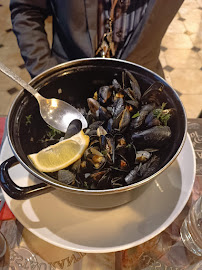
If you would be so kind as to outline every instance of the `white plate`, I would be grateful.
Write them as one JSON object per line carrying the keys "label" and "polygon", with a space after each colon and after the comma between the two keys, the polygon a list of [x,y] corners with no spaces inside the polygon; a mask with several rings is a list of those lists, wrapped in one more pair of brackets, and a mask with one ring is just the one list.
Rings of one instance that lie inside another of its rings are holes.
{"label": "white plate", "polygon": [[[181,152],[177,159],[166,171],[156,178],[153,182],[137,188],[137,198],[133,201],[123,206],[107,210],[90,210],[78,208],[70,205],[65,201],[66,192],[62,191],[56,191],[30,199],[23,201],[14,200],[4,193],[6,201],[11,210],[16,217],[27,229],[40,238],[56,246],[67,249],[78,251],[94,253],[113,252],[123,250],[141,244],[157,235],[170,225],[183,209],[191,193],[195,177],[195,156],[189,135]],[[17,165],[9,170],[12,180],[23,187],[37,182],[21,165]],[[1,162],[10,157],[12,153],[6,138],[2,148],[0,159]]]}

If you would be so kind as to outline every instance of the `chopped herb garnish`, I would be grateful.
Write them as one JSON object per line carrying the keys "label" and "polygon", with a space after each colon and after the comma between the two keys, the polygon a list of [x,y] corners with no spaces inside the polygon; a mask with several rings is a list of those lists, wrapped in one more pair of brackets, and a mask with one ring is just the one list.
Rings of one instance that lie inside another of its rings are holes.
{"label": "chopped herb garnish", "polygon": [[158,119],[160,119],[160,117],[166,105],[166,103],[162,103],[162,104],[161,108],[154,109],[153,112],[154,116]]}
{"label": "chopped herb garnish", "polygon": [[166,126],[169,119],[170,119],[171,115],[169,112],[166,112],[164,110],[161,116],[161,119],[160,119],[163,125]]}
{"label": "chopped herb garnish", "polygon": [[158,119],[159,119],[162,124],[162,125],[166,126],[169,119],[170,119],[171,115],[169,112],[170,111],[164,110],[164,109],[166,105],[166,103],[162,103],[162,104],[161,108],[154,109],[153,112],[154,116]]}
{"label": "chopped herb garnish", "polygon": [[53,139],[57,134],[61,134],[61,131],[58,130],[48,125],[48,126],[50,129],[51,130],[47,132],[47,136],[51,139]]}
{"label": "chopped herb garnish", "polygon": [[140,116],[139,110],[137,113],[132,116],[132,118],[138,118],[136,117]]}
{"label": "chopped herb garnish", "polygon": [[153,115],[158,119],[159,119],[162,112],[162,109],[160,108],[155,109],[153,111]]}
{"label": "chopped herb garnish", "polygon": [[31,114],[27,116],[24,117],[26,117],[26,121],[25,125],[27,126],[27,125],[31,124],[32,115]]}

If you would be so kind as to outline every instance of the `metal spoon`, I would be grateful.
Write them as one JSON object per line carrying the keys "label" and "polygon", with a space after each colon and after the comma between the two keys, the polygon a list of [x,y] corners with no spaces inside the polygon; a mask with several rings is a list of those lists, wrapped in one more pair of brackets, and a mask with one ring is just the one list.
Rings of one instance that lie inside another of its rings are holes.
{"label": "metal spoon", "polygon": [[87,128],[88,125],[86,120],[82,114],[75,108],[69,104],[61,100],[53,98],[49,99],[47,99],[40,95],[36,90],[23,80],[16,74],[7,67],[2,63],[0,61],[0,70],[9,77],[33,95],[37,100],[39,104],[40,109],[40,113],[45,122],[56,129],[62,131],[62,132],[66,132],[67,128],[71,122],[75,119],[79,119],[81,121],[82,125],[82,129]]}

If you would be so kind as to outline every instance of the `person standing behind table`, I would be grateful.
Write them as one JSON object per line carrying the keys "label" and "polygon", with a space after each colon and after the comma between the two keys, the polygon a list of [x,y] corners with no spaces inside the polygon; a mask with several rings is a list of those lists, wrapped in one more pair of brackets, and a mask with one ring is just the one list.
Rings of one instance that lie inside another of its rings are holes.
{"label": "person standing behind table", "polygon": [[[159,59],[160,47],[161,41],[170,23],[184,0],[79,0],[11,0],[10,4],[11,18],[14,32],[17,38],[18,44],[27,69],[31,76],[34,77],[47,69],[56,65],[67,61],[82,58],[93,57],[97,54],[102,56],[103,52],[100,47],[106,49],[106,38],[102,35],[107,34],[107,42],[113,40],[110,43],[110,52],[108,56],[127,60],[149,68],[163,77],[164,75]],[[44,21],[51,14],[53,18],[53,40],[52,47],[50,48],[44,26]],[[110,29],[110,13],[113,18],[112,24]],[[112,35],[108,35],[111,28],[113,30]]]}

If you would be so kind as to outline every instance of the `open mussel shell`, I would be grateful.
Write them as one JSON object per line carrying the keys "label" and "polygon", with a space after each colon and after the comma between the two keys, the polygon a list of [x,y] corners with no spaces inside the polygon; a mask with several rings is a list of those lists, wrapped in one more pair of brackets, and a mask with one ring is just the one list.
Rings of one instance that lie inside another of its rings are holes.
{"label": "open mussel shell", "polygon": [[126,172],[130,171],[130,166],[127,159],[122,155],[121,154],[117,154],[115,157],[115,164],[114,162],[113,166],[111,166],[112,169],[118,172]]}
{"label": "open mussel shell", "polygon": [[152,154],[148,151],[144,150],[141,150],[136,152],[136,156],[135,161],[139,163],[142,162],[143,162],[143,163],[150,159],[151,155]]}
{"label": "open mussel shell", "polygon": [[146,90],[142,96],[141,100],[142,104],[154,103],[158,105],[159,107],[164,101],[165,103],[167,99],[164,90],[164,86],[161,82],[157,81],[158,82],[155,82]]}
{"label": "open mussel shell", "polygon": [[125,70],[125,72],[129,79],[132,91],[133,92],[132,96],[136,98],[135,99],[139,101],[141,98],[142,93],[141,92],[139,84],[135,77],[134,77],[132,73],[127,70]]}
{"label": "open mussel shell", "polygon": [[92,170],[89,168],[93,167],[92,168],[97,170],[103,167],[106,162],[106,160],[104,156],[99,150],[99,148],[94,147],[90,147],[85,151],[84,156],[84,161],[88,161],[87,162],[86,166],[88,170],[88,166],[90,172]]}

